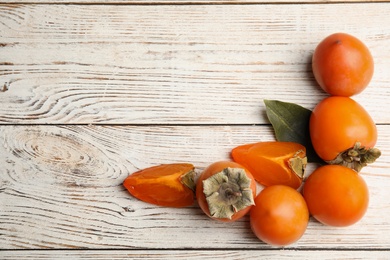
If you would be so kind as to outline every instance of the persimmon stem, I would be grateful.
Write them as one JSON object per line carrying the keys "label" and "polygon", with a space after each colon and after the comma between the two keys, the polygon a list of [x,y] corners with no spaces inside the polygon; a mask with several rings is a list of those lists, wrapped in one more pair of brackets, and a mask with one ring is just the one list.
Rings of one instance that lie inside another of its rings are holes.
{"label": "persimmon stem", "polygon": [[221,198],[230,204],[234,204],[242,195],[240,188],[237,184],[231,182],[227,182],[220,185],[219,192]]}

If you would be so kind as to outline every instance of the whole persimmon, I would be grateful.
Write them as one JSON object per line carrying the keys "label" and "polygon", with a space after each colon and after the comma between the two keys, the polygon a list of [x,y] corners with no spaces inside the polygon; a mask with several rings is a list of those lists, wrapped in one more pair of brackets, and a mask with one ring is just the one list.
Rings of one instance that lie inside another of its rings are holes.
{"label": "whole persimmon", "polygon": [[277,246],[284,246],[295,242],[300,239],[306,230],[309,220],[309,211],[302,195],[296,190],[288,186],[282,185],[274,185],[264,188],[255,199],[255,206],[251,209],[250,216],[250,222],[251,228],[255,235],[261,240],[266,243]]}
{"label": "whole persimmon", "polygon": [[331,95],[340,96],[350,96],[355,95],[363,91],[372,79],[374,71],[374,63],[373,58],[369,50],[364,43],[354,36],[344,33],[336,33],[331,35],[330,35],[321,41],[316,48],[312,57],[312,69],[316,80],[322,89]]}
{"label": "whole persimmon", "polygon": [[313,217],[324,224],[332,226],[345,227],[353,224],[359,221],[365,214],[368,207],[369,199],[369,193],[368,188],[363,178],[356,172],[346,167],[337,165],[326,165],[318,168],[309,176],[304,185],[303,190],[303,194],[310,212]]}
{"label": "whole persimmon", "polygon": [[209,165],[200,175],[196,187],[196,197],[200,207],[206,215],[213,219],[225,222],[232,222],[239,219],[248,213],[254,204],[254,198],[256,195],[256,181],[250,172],[240,164],[230,161],[220,161]]}
{"label": "whole persimmon", "polygon": [[377,139],[377,130],[374,122],[366,110],[358,103],[349,97],[331,96],[319,102],[312,112],[309,125],[311,139],[314,149],[319,157],[330,164],[340,164],[358,171],[369,163],[373,162],[379,157],[381,153],[375,146]]}

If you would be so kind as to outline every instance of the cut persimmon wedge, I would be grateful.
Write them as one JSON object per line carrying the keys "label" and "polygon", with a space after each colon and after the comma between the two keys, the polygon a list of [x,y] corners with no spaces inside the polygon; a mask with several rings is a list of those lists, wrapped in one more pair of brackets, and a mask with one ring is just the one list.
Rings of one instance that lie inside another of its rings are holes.
{"label": "cut persimmon wedge", "polygon": [[293,142],[288,142],[272,141],[270,142],[261,142],[242,145],[233,149],[231,153],[233,160],[247,168],[253,175],[257,182],[264,186],[279,185],[285,185],[297,189],[301,186],[304,177],[305,169],[307,164],[306,149],[303,145]]}
{"label": "cut persimmon wedge", "polygon": [[174,164],[164,164],[144,169],[129,175],[123,182],[124,187],[136,198],[145,202],[161,206],[174,207],[183,207],[192,205],[195,200],[195,196],[194,191],[195,187],[195,183],[194,179],[196,174],[194,170],[194,166],[192,164],[182,163],[176,163]]}

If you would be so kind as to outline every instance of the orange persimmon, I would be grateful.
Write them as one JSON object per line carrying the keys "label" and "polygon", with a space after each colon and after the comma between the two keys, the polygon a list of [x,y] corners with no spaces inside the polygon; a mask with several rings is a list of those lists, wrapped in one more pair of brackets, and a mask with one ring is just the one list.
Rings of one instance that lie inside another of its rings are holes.
{"label": "orange persimmon", "polygon": [[305,168],[307,163],[306,150],[304,146],[298,143],[290,142],[271,141],[269,142],[261,142],[243,145],[234,148],[231,153],[233,160],[247,168],[253,175],[257,182],[265,186],[278,185],[284,185],[289,186],[295,189],[299,188],[303,180]]}
{"label": "orange persimmon", "polygon": [[124,187],[135,197],[145,202],[161,206],[176,207],[183,207],[192,205],[195,201],[194,190],[195,189],[194,182],[195,173],[193,164],[181,163],[176,164],[164,164],[144,169],[129,175],[123,182]]}
{"label": "orange persimmon", "polygon": [[338,165],[326,165],[318,168],[308,177],[303,187],[303,195],[306,201],[309,210],[312,216],[323,224],[332,226],[343,227],[352,225],[362,219],[366,212],[369,204],[369,192],[368,187],[363,177],[355,171],[349,168]]}
{"label": "orange persimmon", "polygon": [[364,43],[354,36],[344,33],[336,33],[328,36],[319,43],[314,52],[312,58],[312,68],[315,79],[323,90],[333,96],[342,96],[349,97],[360,93],[367,87],[373,76],[374,72],[374,61],[369,49]]}
{"label": "orange persimmon", "polygon": [[255,205],[250,212],[250,225],[253,232],[259,239],[268,244],[276,246],[285,246],[293,243],[299,240],[307,229],[309,218],[309,211],[304,198],[298,191],[290,187],[282,185],[275,185],[264,188],[255,199]]}
{"label": "orange persimmon", "polygon": [[326,98],[319,102],[312,112],[309,123],[311,141],[315,151],[320,158],[330,164],[338,164],[359,171],[369,163],[373,163],[381,154],[380,150],[375,147],[378,135],[376,125],[368,112],[356,101],[348,97],[331,96]]}
{"label": "orange persimmon", "polygon": [[213,219],[224,222],[233,222],[241,218],[248,213],[254,204],[254,198],[256,195],[256,182],[252,174],[244,167],[236,162],[228,161],[219,161],[211,164],[200,174],[196,187],[196,198],[201,209],[206,215]]}

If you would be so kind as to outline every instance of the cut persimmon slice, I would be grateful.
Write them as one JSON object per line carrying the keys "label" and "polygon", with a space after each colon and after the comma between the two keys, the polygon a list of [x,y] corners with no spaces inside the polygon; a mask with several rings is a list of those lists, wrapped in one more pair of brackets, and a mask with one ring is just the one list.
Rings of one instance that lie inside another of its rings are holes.
{"label": "cut persimmon slice", "polygon": [[301,186],[304,177],[305,169],[307,164],[306,149],[303,145],[293,142],[286,142],[272,141],[270,142],[261,142],[242,145],[233,149],[231,153],[233,160],[247,168],[253,175],[256,181],[264,186],[279,185],[285,185],[297,189]]}
{"label": "cut persimmon slice", "polygon": [[182,163],[178,163],[174,164],[164,164],[147,168],[134,173],[130,175],[124,180],[123,185],[134,197],[145,202],[161,206],[174,207],[183,207],[192,205],[195,200],[194,190],[195,188],[194,179],[196,174],[194,170],[194,166],[192,164]]}

